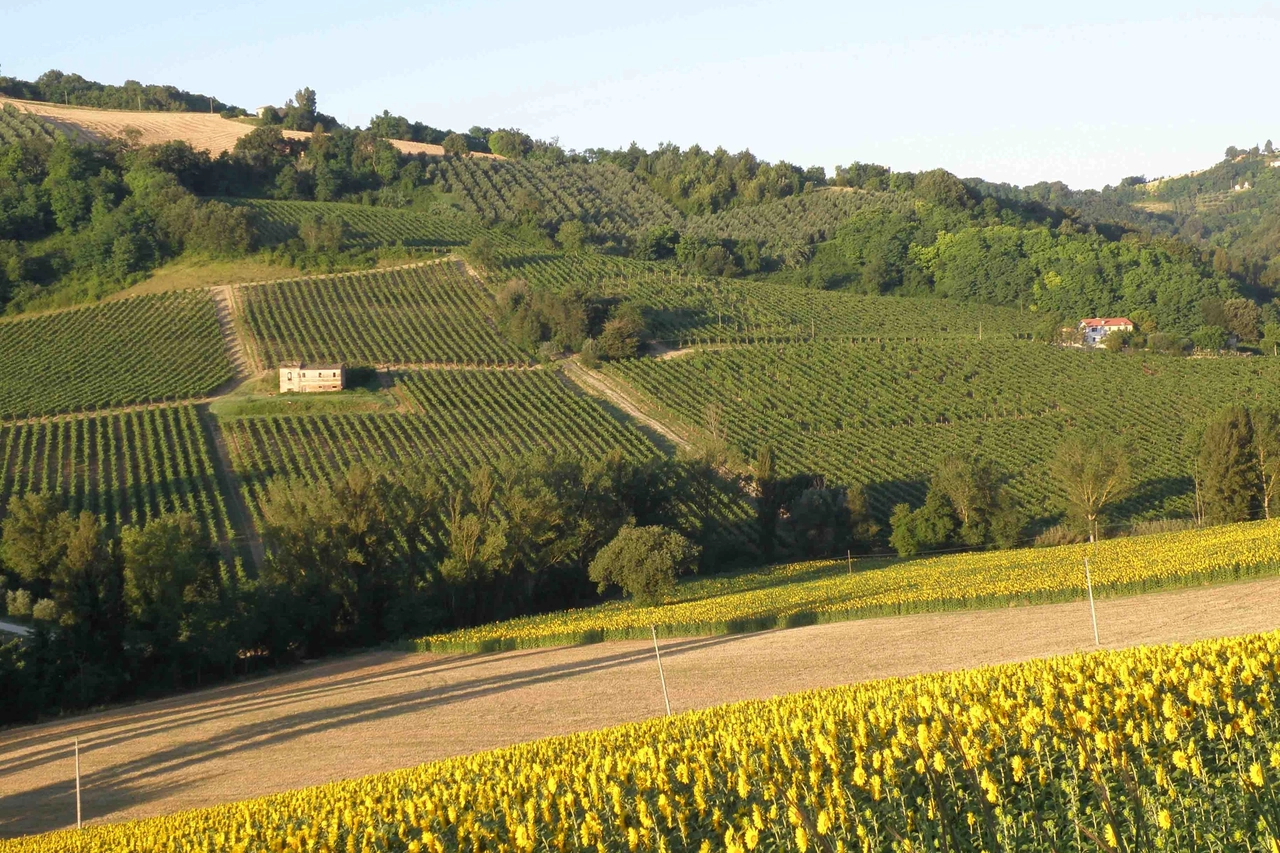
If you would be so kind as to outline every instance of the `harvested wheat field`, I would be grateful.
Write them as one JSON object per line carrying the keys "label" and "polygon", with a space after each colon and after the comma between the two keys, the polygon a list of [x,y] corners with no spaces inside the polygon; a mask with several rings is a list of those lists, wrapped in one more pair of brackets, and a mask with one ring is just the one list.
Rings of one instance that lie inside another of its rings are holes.
{"label": "harvested wheat field", "polygon": [[[0,732],[0,835],[14,835],[66,827],[74,822],[72,737],[81,739],[85,819],[94,823],[153,815],[408,766],[438,758],[659,715],[664,711],[651,644],[619,642],[591,646],[452,656],[378,652],[303,667],[287,674],[52,723]],[[1089,649],[1093,644],[1087,603],[872,619],[756,634],[663,641],[663,660],[674,711],[883,677],[992,664]],[[1182,641],[1280,628],[1280,577],[1259,581],[1100,601],[1097,609],[1104,647]]]}
{"label": "harvested wheat field", "polygon": [[[88,141],[124,136],[126,130],[132,128],[140,132],[139,142],[144,145],[158,144],[176,140],[185,141],[194,148],[208,151],[214,156],[232,149],[240,138],[255,129],[254,124],[222,118],[219,114],[207,113],[115,110],[70,106],[0,97],[0,105],[7,104],[39,116],[58,128],[78,138]],[[400,140],[386,140],[403,153],[444,156],[443,146]],[[284,130],[286,138],[305,139],[310,137],[310,133]],[[503,159],[493,154],[473,153],[475,157]]]}

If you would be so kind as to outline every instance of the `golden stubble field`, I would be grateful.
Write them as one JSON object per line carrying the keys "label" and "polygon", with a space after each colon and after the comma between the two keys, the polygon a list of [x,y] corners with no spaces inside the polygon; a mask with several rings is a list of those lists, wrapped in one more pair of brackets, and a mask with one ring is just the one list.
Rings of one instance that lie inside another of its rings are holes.
{"label": "golden stubble field", "polygon": [[[289,673],[70,719],[0,732],[0,835],[8,836],[65,827],[74,821],[72,738],[81,738],[85,818],[92,823],[155,815],[408,766],[435,759],[656,716],[664,710],[651,646],[641,641],[483,655],[422,655],[381,651],[305,666]],[[1090,649],[1093,645],[1087,604],[1073,603],[984,611],[883,618],[745,635],[661,641],[674,712],[881,677],[972,667]],[[1190,640],[1280,628],[1280,578],[1259,581],[1100,601],[1098,607],[1103,644],[1108,647]]]}
{"label": "golden stubble field", "polygon": [[[0,97],[0,105],[8,104],[41,117],[55,126],[84,140],[92,140],[124,136],[127,129],[132,128],[140,132],[139,142],[145,146],[177,140],[187,141],[193,148],[209,151],[214,156],[232,149],[240,138],[255,129],[253,124],[224,118],[214,113],[183,113],[100,109],[21,100]],[[400,140],[387,140],[403,153],[443,156],[443,146]],[[309,138],[310,133],[284,130],[284,136],[295,139]],[[497,155],[477,153],[471,156],[501,160]]]}

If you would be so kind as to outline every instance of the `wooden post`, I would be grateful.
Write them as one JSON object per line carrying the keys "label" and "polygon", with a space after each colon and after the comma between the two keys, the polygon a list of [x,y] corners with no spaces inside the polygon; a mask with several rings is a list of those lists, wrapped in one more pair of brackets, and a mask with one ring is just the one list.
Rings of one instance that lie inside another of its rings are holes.
{"label": "wooden post", "polygon": [[852,572],[851,549],[847,553],[848,574],[851,576]]}
{"label": "wooden post", "polygon": [[76,797],[76,824],[78,830],[82,829],[81,792],[80,761],[78,743],[78,738],[74,739],[75,759],[75,775]]}
{"label": "wooden post", "polygon": [[657,661],[662,689],[665,707],[667,716],[671,716],[671,711],[665,679],[656,634],[656,626],[651,626],[651,630],[655,652],[655,657]]}
{"label": "wooden post", "polygon": [[1084,564],[1091,614],[1092,624],[1095,641],[1095,646],[1100,646],[1100,642],[1096,614],[1088,557],[1084,557]]}

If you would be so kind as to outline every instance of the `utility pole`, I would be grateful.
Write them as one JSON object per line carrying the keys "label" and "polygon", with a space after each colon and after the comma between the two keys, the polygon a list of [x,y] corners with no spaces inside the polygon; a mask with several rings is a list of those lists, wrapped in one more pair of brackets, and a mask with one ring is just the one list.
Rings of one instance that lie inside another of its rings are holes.
{"label": "utility pole", "polygon": [[671,716],[671,711],[665,679],[656,634],[656,626],[651,626],[651,630],[661,683],[665,707],[667,717]]}
{"label": "utility pole", "polygon": [[78,738],[74,739],[75,759],[75,775],[76,797],[76,820],[77,830],[82,829],[81,790],[80,761],[78,743]]}

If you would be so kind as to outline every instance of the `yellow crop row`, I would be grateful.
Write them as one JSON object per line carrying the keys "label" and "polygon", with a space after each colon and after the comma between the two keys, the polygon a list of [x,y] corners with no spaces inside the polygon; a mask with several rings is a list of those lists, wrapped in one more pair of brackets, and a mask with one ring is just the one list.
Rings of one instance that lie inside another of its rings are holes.
{"label": "yellow crop row", "polygon": [[961,672],[888,680],[746,703],[514,747],[392,773],[162,818],[0,842],[0,853],[248,851],[412,851],[824,851],[976,851],[1179,850],[1275,852],[1280,846],[1280,718],[1276,706],[1280,661],[1280,632],[1246,637],[1071,656]]}
{"label": "yellow crop row", "polygon": [[418,645],[424,651],[472,651],[648,636],[651,625],[667,636],[721,633],[866,616],[1075,599],[1085,595],[1084,559],[1089,556],[1095,592],[1117,594],[1260,575],[1280,570],[1280,520],[1102,541],[1096,545],[955,554],[901,562],[866,561],[854,563],[850,573],[844,561],[796,564],[729,578],[703,580],[682,586],[675,601],[655,607],[640,607],[620,602],[470,628],[422,639]]}

